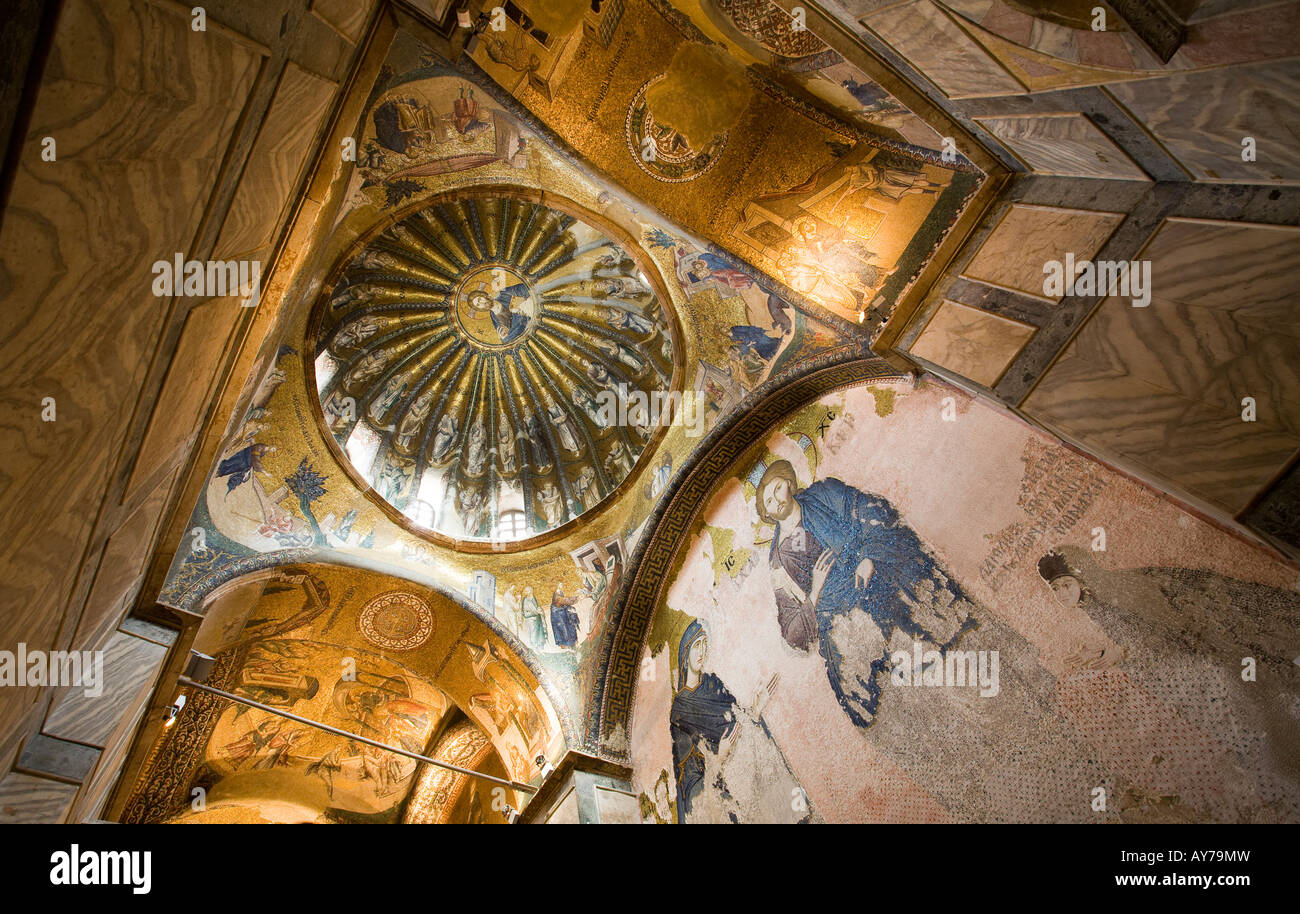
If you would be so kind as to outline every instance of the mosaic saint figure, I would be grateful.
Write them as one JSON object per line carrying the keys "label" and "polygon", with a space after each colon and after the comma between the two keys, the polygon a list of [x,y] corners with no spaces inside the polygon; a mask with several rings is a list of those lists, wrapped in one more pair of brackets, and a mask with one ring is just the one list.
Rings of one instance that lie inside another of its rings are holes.
{"label": "mosaic saint figure", "polygon": [[376,490],[388,501],[396,501],[405,493],[407,486],[411,479],[411,465],[402,461],[385,461],[375,481]]}
{"label": "mosaic saint figure", "polygon": [[637,298],[643,293],[643,289],[638,281],[629,277],[606,277],[595,279],[592,284],[595,297],[600,298]]}
{"label": "mosaic saint figure", "polygon": [[712,280],[734,290],[748,289],[753,283],[752,278],[735,268],[727,261],[719,255],[707,252],[701,252],[693,255],[683,247],[677,251],[679,265],[688,263],[689,267],[684,274],[684,279],[693,284]]}
{"label": "mosaic saint figure", "polygon": [[465,459],[465,470],[468,475],[475,477],[480,476],[483,472],[487,454],[486,443],[486,433],[484,425],[481,419],[476,419],[470,430]]}
{"label": "mosaic saint figure", "polygon": [[434,389],[430,388],[418,396],[404,415],[398,427],[396,444],[401,449],[409,452],[414,436],[418,433],[429,413],[431,408]]}
{"label": "mosaic saint figure", "polygon": [[573,392],[572,397],[573,404],[584,412],[598,429],[604,430],[608,428],[610,423],[592,396],[583,387],[576,387]]}
{"label": "mosaic saint figure", "polygon": [[632,460],[625,445],[622,441],[616,441],[607,456],[604,463],[606,468],[611,474],[620,479],[630,475],[632,468]]}
{"label": "mosaic saint figure", "polygon": [[554,483],[547,481],[538,491],[537,498],[540,505],[542,515],[548,527],[552,528],[558,526],[561,520],[563,508],[562,503],[562,495]]}
{"label": "mosaic saint figure", "polygon": [[458,429],[457,419],[449,413],[444,413],[439,421],[434,439],[430,458],[434,463],[446,458],[454,442]]}
{"label": "mosaic saint figure", "polygon": [[905,196],[916,194],[939,194],[947,185],[930,181],[923,171],[871,160],[846,167],[846,180],[844,189],[831,207],[832,214],[847,195],[865,190],[892,201],[899,201]]}
{"label": "mosaic saint figure", "polygon": [[543,433],[541,424],[535,414],[526,407],[523,414],[524,420],[524,427],[517,436],[520,442],[522,451],[527,457],[527,462],[537,474],[543,474],[550,470],[553,465],[553,461]]}
{"label": "mosaic saint figure", "polygon": [[556,646],[562,648],[575,648],[578,639],[579,617],[574,608],[576,597],[566,597],[561,583],[557,583],[552,599],[550,610],[551,629]]}
{"label": "mosaic saint figure", "polygon": [[522,635],[523,631],[522,602],[522,597],[517,584],[511,584],[504,593],[503,599],[506,623],[512,632]]}
{"label": "mosaic saint figure", "polygon": [[589,362],[587,366],[587,375],[589,379],[605,390],[615,391],[625,399],[628,395],[630,390],[628,383],[612,375],[602,363],[596,362]]}
{"label": "mosaic saint figure", "polygon": [[846,310],[858,310],[867,291],[875,289],[884,280],[879,268],[870,262],[877,255],[850,237],[837,237],[820,233],[816,220],[806,217],[795,221],[794,239],[778,259],[778,269],[795,291],[818,300],[834,304]]}
{"label": "mosaic saint figure", "polygon": [[254,443],[225,458],[219,463],[216,476],[227,478],[227,494],[250,480],[255,472],[266,474],[262,461],[264,457],[276,452],[277,448],[273,445]]}
{"label": "mosaic saint figure", "polygon": [[594,277],[603,273],[607,274],[611,273],[625,275],[631,275],[636,269],[636,263],[622,251],[611,243],[607,242],[604,246],[612,249],[612,253],[603,254],[593,262],[590,276]]}
{"label": "mosaic saint figure", "polygon": [[354,348],[371,336],[379,329],[379,321],[371,315],[365,315],[346,326],[343,330],[336,335],[333,341],[335,348]]}
{"label": "mosaic saint figure", "polygon": [[598,339],[594,344],[600,349],[607,354],[610,358],[621,362],[639,375],[646,369],[646,362],[628,347],[607,339]]}
{"label": "mosaic saint figure", "polygon": [[638,334],[651,335],[658,331],[653,323],[644,317],[629,310],[611,307],[606,309],[606,321],[610,327]]}
{"label": "mosaic saint figure", "polygon": [[367,352],[360,358],[347,377],[348,386],[363,384],[382,372],[387,363],[389,353],[387,349],[376,352]]}
{"label": "mosaic saint figure", "polygon": [[395,376],[387,382],[382,393],[371,405],[369,413],[374,423],[380,423],[383,417],[407,392],[409,384],[400,376]]}
{"label": "mosaic saint figure", "polygon": [[854,78],[841,80],[841,86],[849,92],[863,107],[861,112],[870,122],[896,128],[898,119],[907,116],[911,116],[911,112],[907,109],[880,86],[872,81],[861,82]]}
{"label": "mosaic saint figure", "polygon": [[465,535],[476,536],[480,534],[485,514],[486,503],[483,492],[478,489],[467,489],[460,494],[460,513]]}
{"label": "mosaic saint figure", "polygon": [[769,555],[782,638],[793,648],[806,652],[815,645],[823,657],[831,685],[843,710],[857,727],[870,727],[882,696],[879,677],[889,669],[889,643],[895,630],[944,653],[977,622],[971,617],[973,602],[886,499],[865,493],[832,476],[800,489],[790,461],[778,460],[765,470],[755,494],[758,520],[775,527]]}
{"label": "mosaic saint figure", "polygon": [[533,648],[542,650],[547,644],[546,620],[531,586],[525,586],[521,603],[521,611],[523,623],[523,635]]}
{"label": "mosaic saint figure", "polygon": [[719,677],[706,669],[709,637],[698,620],[691,620],[679,643],[675,689],[669,717],[676,788],[677,821],[740,822],[742,814],[748,821],[789,822],[808,821],[812,815],[808,802],[792,803],[792,798],[805,796],[761,716],[779,681],[775,676],[760,688],[751,708],[742,708]]}
{"label": "mosaic saint figure", "polygon": [[577,428],[572,417],[558,404],[547,398],[547,414],[549,419],[554,426],[562,447],[571,454],[578,454],[581,449]]}
{"label": "mosaic saint figure", "polygon": [[600,495],[596,482],[595,473],[589,465],[573,480],[572,489],[578,503],[576,513],[594,508],[599,501]]}
{"label": "mosaic saint figure", "polygon": [[469,294],[469,307],[476,312],[487,311],[502,344],[509,343],[519,338],[529,326],[530,320],[529,315],[512,310],[514,298],[527,298],[529,294],[528,287],[523,284],[515,284],[503,288],[496,296],[491,296],[479,289]]}
{"label": "mosaic saint figure", "polygon": [[508,475],[516,472],[517,466],[517,450],[513,432],[504,412],[499,417],[497,443],[497,451],[503,473]]}
{"label": "mosaic saint figure", "polygon": [[221,751],[233,768],[237,769],[252,759],[252,769],[265,770],[279,765],[284,766],[290,762],[289,754],[294,744],[309,734],[304,727],[282,731],[283,721],[272,717],[251,729],[238,739],[225,745]]}

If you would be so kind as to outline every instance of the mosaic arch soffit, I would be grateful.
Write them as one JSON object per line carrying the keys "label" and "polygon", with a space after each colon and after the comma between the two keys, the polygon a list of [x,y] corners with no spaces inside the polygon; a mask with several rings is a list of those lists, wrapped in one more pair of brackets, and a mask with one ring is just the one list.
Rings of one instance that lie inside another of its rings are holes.
{"label": "mosaic arch soffit", "polygon": [[688,543],[687,534],[708,503],[710,495],[746,452],[760,445],[782,419],[831,392],[877,380],[908,377],[881,359],[857,357],[821,365],[794,380],[780,379],[769,389],[757,391],[753,407],[740,411],[712,431],[690,465],[676,478],[647,522],[647,529],[630,558],[624,586],[609,610],[613,621],[600,661],[597,689],[586,723],[586,741],[607,758],[626,759],[626,741],[641,653],[656,608]]}
{"label": "mosaic arch soffit", "polygon": [[569,707],[553,682],[554,673],[539,664],[530,648],[493,616],[485,614],[465,596],[430,581],[412,579],[409,569],[368,559],[364,560],[323,547],[306,547],[256,555],[219,567],[188,590],[181,611],[201,616],[206,606],[222,592],[247,580],[269,576],[281,567],[309,565],[331,566],[369,573],[427,591],[453,604],[500,639],[516,657],[533,675],[551,703],[561,726],[566,745],[577,748],[582,742],[580,734],[572,719]]}

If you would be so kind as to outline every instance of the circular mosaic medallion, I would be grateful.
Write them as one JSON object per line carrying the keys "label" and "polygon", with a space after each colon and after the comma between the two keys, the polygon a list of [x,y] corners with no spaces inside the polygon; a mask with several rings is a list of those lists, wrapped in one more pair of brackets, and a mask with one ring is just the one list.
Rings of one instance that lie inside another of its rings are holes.
{"label": "circular mosaic medallion", "polygon": [[455,299],[455,312],[458,325],[471,341],[492,348],[508,346],[519,341],[532,329],[537,312],[537,304],[530,282],[520,271],[504,264],[491,264],[474,269],[460,282]]}
{"label": "circular mosaic medallion", "polygon": [[668,126],[657,123],[648,108],[645,97],[649,88],[664,78],[662,73],[645,83],[630,104],[625,124],[625,134],[630,152],[640,168],[657,180],[670,183],[680,183],[695,180],[715,165],[727,142],[727,132],[720,134],[702,150],[695,150],[680,133]]}
{"label": "circular mosaic medallion", "polygon": [[368,602],[362,609],[357,622],[360,633],[372,644],[385,649],[397,651],[413,650],[426,642],[434,631],[434,618],[429,605],[417,596],[405,592],[395,591],[379,595]]}

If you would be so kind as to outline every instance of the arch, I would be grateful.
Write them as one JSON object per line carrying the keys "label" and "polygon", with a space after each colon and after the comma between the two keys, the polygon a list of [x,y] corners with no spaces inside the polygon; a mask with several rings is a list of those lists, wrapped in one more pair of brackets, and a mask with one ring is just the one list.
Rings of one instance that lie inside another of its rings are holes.
{"label": "arch", "polygon": [[[539,757],[555,764],[576,742],[566,707],[527,650],[457,597],[395,575],[335,562],[284,562],[282,558],[207,589],[193,649],[216,658],[206,683],[264,705],[256,710],[196,689],[189,695],[181,726],[162,731],[123,814],[123,821],[160,821],[184,811],[196,786],[227,806],[252,816],[264,801],[300,822],[304,810],[316,809],[321,821],[390,821],[400,817],[426,778],[417,761],[362,744],[273,713],[277,710],[424,755],[438,749],[452,725],[481,732],[472,767],[488,765],[508,781],[541,783]],[[521,808],[528,798],[507,793],[507,803]]]}
{"label": "arch", "polygon": [[709,495],[744,453],[762,442],[773,426],[801,407],[829,393],[875,380],[907,377],[884,360],[874,357],[854,357],[814,370],[765,392],[751,408],[738,411],[728,422],[720,423],[707,437],[692,463],[679,475],[648,520],[646,531],[629,559],[624,586],[610,610],[614,620],[601,657],[598,678],[600,693],[594,696],[585,734],[587,741],[603,753],[623,760],[629,756],[629,724],[638,677],[638,666],[654,613],[688,542],[687,533],[707,504]]}
{"label": "arch", "polygon": [[[498,799],[501,788],[483,789],[470,775],[422,763],[412,797],[406,805],[402,820],[404,824],[502,823],[506,821]],[[438,738],[430,753],[430,757],[475,770],[483,770],[495,775],[504,775],[504,767],[492,751],[492,746],[483,731],[467,720],[458,720],[451,723]]]}
{"label": "arch", "polygon": [[246,579],[261,578],[282,566],[301,564],[333,565],[381,574],[433,592],[472,615],[505,643],[538,679],[556,707],[566,740],[571,745],[580,744],[579,734],[567,705],[555,689],[545,669],[536,659],[531,649],[509,629],[494,618],[483,614],[482,609],[465,596],[429,580],[417,580],[410,577],[409,569],[394,564],[356,556],[329,548],[312,546],[253,555],[219,567],[198,580],[177,602],[165,604],[186,613],[202,616],[207,605],[224,590]]}

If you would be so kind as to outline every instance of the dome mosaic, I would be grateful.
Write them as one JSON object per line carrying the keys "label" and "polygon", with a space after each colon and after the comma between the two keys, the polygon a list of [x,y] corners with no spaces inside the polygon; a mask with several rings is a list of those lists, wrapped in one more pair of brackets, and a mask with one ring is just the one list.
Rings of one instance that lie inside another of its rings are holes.
{"label": "dome mosaic", "polygon": [[443,199],[411,213],[373,238],[343,264],[314,321],[315,381],[325,423],[356,475],[415,528],[462,542],[510,543],[554,530],[598,506],[630,475],[656,430],[635,403],[657,402],[673,383],[674,341],[667,312],[630,243],[620,243],[572,206],[503,195]]}

